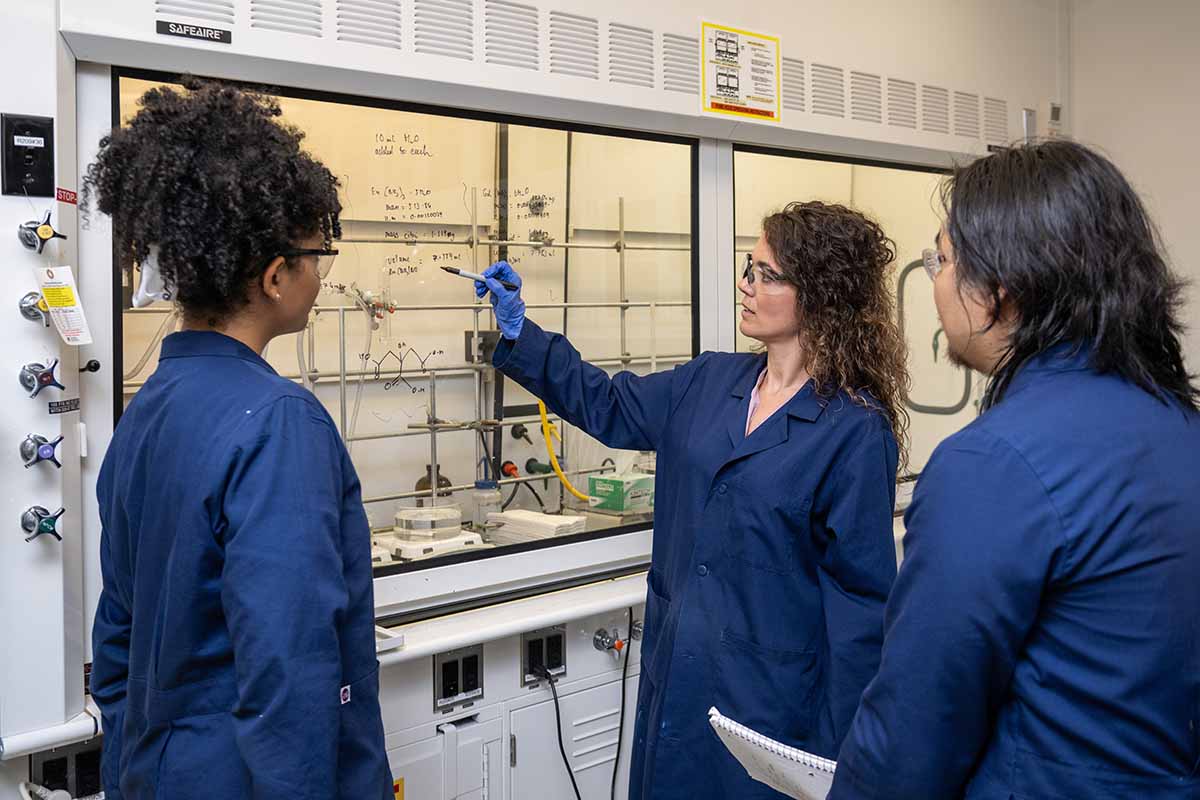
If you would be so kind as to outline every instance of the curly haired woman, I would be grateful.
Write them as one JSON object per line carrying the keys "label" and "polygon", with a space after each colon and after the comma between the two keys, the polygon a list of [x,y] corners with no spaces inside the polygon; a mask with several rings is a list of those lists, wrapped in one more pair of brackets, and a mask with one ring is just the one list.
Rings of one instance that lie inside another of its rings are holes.
{"label": "curly haired woman", "polygon": [[[489,291],[503,338],[493,362],[570,422],[612,447],[657,451],[655,535],[646,609],[629,798],[778,798],[777,793],[750,778],[710,731],[706,713],[711,706],[777,739],[826,756],[835,757],[864,689],[879,665],[885,602],[896,572],[892,525],[896,473],[908,423],[902,400],[908,384],[903,341],[895,321],[889,271],[895,248],[877,224],[845,206],[797,202],[764,219],[762,236],[741,271],[742,332],[764,345],[758,354],[707,353],[671,371],[639,377],[625,371],[613,377],[586,362],[564,337],[547,333],[525,317],[519,277],[506,262],[490,266],[476,287],[480,297]],[[512,292],[500,280],[518,284]]]}
{"label": "curly haired woman", "polygon": [[182,312],[184,329],[163,340],[159,366],[120,418],[98,479],[103,587],[94,624],[92,691],[104,717],[103,784],[108,800],[215,798],[392,798],[379,704],[369,532],[357,477],[327,410],[306,390],[279,376],[260,355],[272,337],[302,330],[336,251],[328,249],[340,230],[336,178],[300,148],[301,133],[278,123],[279,106],[270,99],[225,86],[188,81],[183,93],[164,88],[149,91],[130,125],[104,138],[84,189],[112,219],[117,252],[157,271]]}

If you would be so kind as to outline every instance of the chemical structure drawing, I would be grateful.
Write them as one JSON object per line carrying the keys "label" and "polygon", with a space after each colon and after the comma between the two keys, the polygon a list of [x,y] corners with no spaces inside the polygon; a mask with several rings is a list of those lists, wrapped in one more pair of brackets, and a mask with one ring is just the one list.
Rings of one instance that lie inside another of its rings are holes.
{"label": "chemical structure drawing", "polygon": [[384,365],[390,360],[396,363],[397,375],[384,383],[384,390],[390,390],[401,383],[408,387],[411,394],[418,394],[427,392],[425,387],[415,385],[408,381],[404,374],[406,360],[415,359],[420,364],[419,368],[422,373],[427,373],[427,362],[436,356],[446,355],[443,350],[433,350],[423,356],[414,349],[401,342],[396,349],[390,349],[381,357],[377,359],[372,357],[371,353],[360,354],[364,364],[369,361],[374,365],[374,379],[379,380],[384,369]]}

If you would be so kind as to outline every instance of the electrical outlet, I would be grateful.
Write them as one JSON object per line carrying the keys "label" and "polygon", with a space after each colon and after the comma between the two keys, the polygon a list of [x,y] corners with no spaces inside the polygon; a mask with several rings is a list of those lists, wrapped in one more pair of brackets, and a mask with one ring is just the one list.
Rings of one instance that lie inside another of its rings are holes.
{"label": "electrical outlet", "polygon": [[565,676],[567,671],[566,656],[565,627],[561,625],[549,628],[541,629],[522,634],[521,645],[521,685],[527,687],[536,685],[545,678],[539,672],[543,668],[557,679]]}
{"label": "electrical outlet", "polygon": [[50,790],[62,790],[70,793],[71,797],[81,797],[99,793],[102,789],[100,771],[101,740],[96,738],[89,741],[34,754],[30,759],[30,782]]}
{"label": "electrical outlet", "polygon": [[483,667],[484,669],[482,644],[435,655],[433,659],[434,677],[433,710],[438,713],[448,713],[457,709],[472,706],[484,697]]}

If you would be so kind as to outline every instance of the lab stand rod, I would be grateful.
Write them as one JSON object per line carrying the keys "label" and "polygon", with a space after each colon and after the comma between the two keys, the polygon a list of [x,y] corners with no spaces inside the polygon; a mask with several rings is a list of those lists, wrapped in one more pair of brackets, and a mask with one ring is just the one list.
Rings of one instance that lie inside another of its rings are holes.
{"label": "lab stand rod", "polygon": [[[554,310],[584,308],[602,309],[609,308],[647,308],[651,305],[649,301],[626,302],[600,302],[580,301],[578,302],[552,303],[527,303],[526,309]],[[471,311],[477,313],[491,310],[489,305],[478,303],[470,304],[453,304],[418,306],[389,306],[388,310],[395,312],[443,311]],[[314,306],[313,311],[318,314],[342,309],[349,310],[357,310],[357,306]],[[691,301],[664,301],[656,303],[658,307],[690,307]]]}
{"label": "lab stand rod", "polygon": [[574,249],[605,250],[618,250],[618,243],[595,243],[566,241],[561,243],[543,241],[517,240],[483,240],[479,243],[484,246],[501,247],[526,247],[536,249],[549,249],[553,248]]}
{"label": "lab stand rod", "polygon": [[428,431],[430,446],[431,474],[431,486],[434,493],[431,497],[431,505],[437,506],[438,491],[440,471],[438,467],[437,450],[437,431],[436,424],[438,420],[436,416],[436,374],[429,374],[429,388],[428,421],[430,426]]}
{"label": "lab stand rod", "polygon": [[469,239],[464,240],[423,238],[391,238],[385,239],[353,237],[346,237],[333,240],[335,244],[389,245],[399,247],[417,245],[458,246],[472,246],[474,235]]}
{"label": "lab stand rod", "polygon": [[649,309],[650,362],[650,368],[652,373],[657,372],[656,335],[656,303],[651,302]]}
{"label": "lab stand rod", "polygon": [[[334,240],[341,244],[382,245],[399,247],[418,245],[456,246],[471,247],[479,246],[488,247],[521,247],[539,249],[619,250],[623,248],[620,241],[610,243],[596,242],[576,242],[568,241],[560,242],[540,240],[476,239],[474,235],[468,240],[418,239],[379,239],[345,238]],[[623,246],[633,250],[665,252],[688,252],[692,249],[690,245],[659,245],[649,244],[629,245]]]}
{"label": "lab stand rod", "polygon": [[[646,301],[626,302],[615,302],[608,302],[528,303],[526,309],[559,310],[581,308],[647,308],[652,304]],[[490,311],[490,307],[481,303],[472,304],[452,304],[419,306],[415,305],[403,306],[389,306],[393,312],[437,311]],[[356,305],[328,305],[313,307],[312,311],[317,314],[335,312],[360,310]],[[124,309],[124,314],[170,314],[173,308],[152,308]],[[675,307],[691,307],[691,301],[659,301],[655,303],[658,308]]]}
{"label": "lab stand rod", "polygon": [[[347,440],[357,442],[410,437],[427,435],[430,430],[422,428],[395,432],[357,435],[351,437]],[[488,429],[510,427],[517,424],[535,424],[540,422],[540,417],[527,417],[498,421],[488,425]],[[481,422],[477,420],[470,422],[465,422],[460,426],[440,429],[442,433],[467,431],[474,432],[483,427]],[[552,415],[547,418],[554,422],[560,422],[562,418]]]}
{"label": "lab stand rod", "polygon": [[690,252],[692,248],[690,245],[639,245],[626,243],[623,248],[627,250],[644,251],[684,252]]}
{"label": "lab stand rod", "polygon": [[[473,386],[476,416],[477,420],[483,418],[483,390],[484,372],[476,370],[473,377]],[[478,234],[478,187],[472,187],[471,220],[471,238],[473,242],[477,240]],[[473,345],[477,349],[472,355],[474,360],[479,360],[479,313],[477,309],[472,316]],[[486,454],[482,451],[480,436],[473,436],[475,456],[474,461],[477,476],[478,466]],[[470,250],[472,269],[478,273],[478,248],[474,246]],[[485,474],[493,479],[499,477],[491,474],[495,464],[489,463]],[[475,301],[476,307],[482,302],[482,298],[476,297]]]}
{"label": "lab stand rod", "polygon": [[[363,504],[383,502],[424,497],[429,497],[434,493],[435,489],[412,491],[374,497],[366,497],[362,499]],[[506,485],[557,479],[552,475],[528,475],[515,478],[505,478],[498,481],[498,485]],[[563,471],[568,476],[585,475],[606,472],[615,470],[614,465],[600,467]],[[463,484],[440,488],[440,492],[457,492],[468,491],[474,488],[474,484]]]}
{"label": "lab stand rod", "polygon": [[347,427],[347,395],[346,344],[346,307],[340,307],[338,317],[339,338],[340,342],[339,353],[339,394],[340,416],[340,432],[344,440],[348,432]]}
{"label": "lab stand rod", "polygon": [[[489,365],[474,364],[470,365],[456,365],[399,371],[394,370],[380,371],[378,379],[388,378],[404,375],[412,376],[437,372],[444,376],[465,376],[492,369]],[[325,383],[341,377],[341,372],[313,372],[309,376],[314,383]],[[658,360],[663,361],[680,362],[690,360],[693,355],[687,354],[658,355]],[[350,377],[366,376],[376,380],[374,369],[348,370],[345,376]],[[616,366],[625,362],[621,358],[592,360],[588,362],[597,366]],[[125,389],[138,389],[146,383],[145,379],[126,381],[122,384]],[[652,360],[648,355],[628,358],[630,363],[648,363]],[[305,377],[297,373],[279,373],[281,377],[291,380],[299,380]]]}
{"label": "lab stand rod", "polygon": [[618,199],[618,237],[617,246],[619,262],[619,270],[620,328],[620,353],[623,365],[629,363],[625,359],[629,356],[627,344],[627,319],[628,301],[626,281],[625,221],[625,198],[621,195]]}
{"label": "lab stand rod", "polygon": [[316,357],[315,348],[316,344],[315,337],[315,320],[310,314],[310,318],[306,327],[306,335],[308,344],[307,363],[307,370],[310,375],[315,374],[317,370],[315,361]]}

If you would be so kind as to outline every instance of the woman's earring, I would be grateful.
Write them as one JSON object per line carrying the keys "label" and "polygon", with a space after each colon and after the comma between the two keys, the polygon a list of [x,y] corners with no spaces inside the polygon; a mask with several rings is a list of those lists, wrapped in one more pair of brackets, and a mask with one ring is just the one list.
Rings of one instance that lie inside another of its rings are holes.
{"label": "woman's earring", "polygon": [[281,295],[277,292],[274,296],[274,298],[277,302],[281,300]]}

